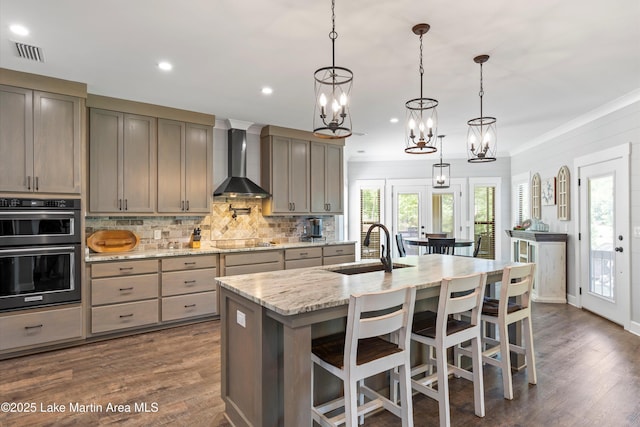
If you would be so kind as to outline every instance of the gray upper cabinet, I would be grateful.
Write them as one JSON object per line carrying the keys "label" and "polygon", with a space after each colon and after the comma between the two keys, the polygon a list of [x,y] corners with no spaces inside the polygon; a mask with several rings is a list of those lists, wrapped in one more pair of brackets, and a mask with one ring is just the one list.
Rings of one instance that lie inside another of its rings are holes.
{"label": "gray upper cabinet", "polygon": [[76,97],[7,86],[0,86],[0,191],[75,194],[81,193],[81,163],[80,158],[81,136],[81,107],[80,99]]}
{"label": "gray upper cabinet", "polygon": [[319,214],[343,214],[343,147],[339,145],[311,142],[311,212]]}
{"label": "gray upper cabinet", "polygon": [[262,137],[262,186],[272,194],[272,198],[266,201],[263,211],[266,215],[275,214],[304,214],[310,212],[310,200],[309,196],[310,180],[310,145],[307,141],[277,136]]}
{"label": "gray upper cabinet", "polygon": [[91,108],[90,113],[90,133],[89,156],[90,182],[90,211],[96,213],[147,213],[155,211],[156,181],[156,118]]}
{"label": "gray upper cabinet", "polygon": [[209,213],[212,194],[213,148],[213,131],[211,126],[201,125],[171,120],[158,119],[158,213]]}

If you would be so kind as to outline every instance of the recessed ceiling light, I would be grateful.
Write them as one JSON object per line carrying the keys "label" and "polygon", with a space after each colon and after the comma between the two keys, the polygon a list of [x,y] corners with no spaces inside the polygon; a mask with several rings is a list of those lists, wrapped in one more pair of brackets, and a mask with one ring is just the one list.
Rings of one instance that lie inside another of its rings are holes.
{"label": "recessed ceiling light", "polygon": [[270,87],[263,87],[261,91],[263,95],[269,95],[273,93],[273,89]]}
{"label": "recessed ceiling light", "polygon": [[171,63],[164,61],[158,63],[158,67],[162,70],[166,71],[170,71],[172,68],[173,67]]}
{"label": "recessed ceiling light", "polygon": [[14,24],[9,27],[12,32],[17,35],[24,36],[28,35],[29,34],[29,30],[25,27],[21,25],[17,24]]}
{"label": "recessed ceiling light", "polygon": [[394,117],[390,119],[390,123],[398,123],[399,121],[399,119],[395,117]]}

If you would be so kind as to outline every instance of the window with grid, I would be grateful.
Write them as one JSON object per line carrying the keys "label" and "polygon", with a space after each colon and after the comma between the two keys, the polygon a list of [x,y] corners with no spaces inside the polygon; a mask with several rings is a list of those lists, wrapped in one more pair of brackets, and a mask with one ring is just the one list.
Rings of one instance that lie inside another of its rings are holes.
{"label": "window with grid", "polygon": [[[360,191],[360,242],[363,242],[370,225],[381,222],[381,188],[372,189],[362,188]],[[372,232],[370,238],[370,245],[367,247],[361,244],[360,246],[361,254],[361,259],[366,259],[371,258],[375,259],[380,258],[380,228],[375,228]]]}
{"label": "window with grid", "polygon": [[569,204],[570,200],[569,185],[569,170],[567,166],[562,166],[558,173],[557,180],[557,213],[558,219],[563,220],[570,220],[570,213]]}

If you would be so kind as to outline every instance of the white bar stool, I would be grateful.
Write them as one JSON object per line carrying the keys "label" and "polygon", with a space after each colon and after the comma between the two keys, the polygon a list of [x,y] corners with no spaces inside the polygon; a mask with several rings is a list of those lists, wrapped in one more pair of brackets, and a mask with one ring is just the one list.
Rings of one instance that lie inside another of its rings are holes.
{"label": "white bar stool", "polygon": [[[413,367],[411,373],[412,378],[423,374],[422,378],[412,379],[412,388],[439,402],[440,426],[450,426],[450,413],[448,379],[449,371],[474,383],[474,392],[475,414],[480,417],[485,416],[483,378],[481,358],[481,331],[480,312],[482,305],[487,277],[485,273],[442,279],[437,316],[427,313],[417,313],[414,318],[412,341],[429,346],[428,357],[423,364]],[[471,341],[472,372],[448,363],[446,350],[467,341]],[[435,349],[435,361],[432,356],[432,349]],[[462,318],[470,320],[458,320],[453,316]],[[431,372],[435,365],[436,373]]]}
{"label": "white bar stool", "polygon": [[[506,267],[503,272],[499,300],[489,299],[485,300],[482,311],[481,320],[496,325],[499,340],[483,336],[483,362],[499,367],[502,371],[504,398],[513,400],[513,393],[510,351],[525,355],[528,380],[530,384],[537,384],[537,379],[535,365],[535,360],[531,319],[531,297],[535,264],[528,264],[519,266]],[[508,326],[518,321],[522,321],[524,345],[509,344]],[[509,300],[515,297],[521,297],[518,303]],[[467,353],[464,349],[459,352],[463,354]],[[500,359],[496,359],[499,354]]]}
{"label": "white bar stool", "polygon": [[[315,339],[312,343],[312,361],[343,381],[344,385],[344,397],[316,406],[312,399],[312,418],[322,426],[335,426],[339,425],[354,426],[363,421],[364,415],[379,408],[383,407],[402,419],[402,427],[413,427],[413,414],[410,383],[410,336],[416,292],[414,286],[385,292],[356,295],[350,297],[346,334],[341,333]],[[364,384],[364,379],[395,368],[399,368],[399,376],[401,400],[400,405],[379,394]],[[336,415],[327,416],[343,406],[345,411]],[[312,367],[312,396],[313,394],[313,365]],[[390,333],[393,340],[385,339]]]}

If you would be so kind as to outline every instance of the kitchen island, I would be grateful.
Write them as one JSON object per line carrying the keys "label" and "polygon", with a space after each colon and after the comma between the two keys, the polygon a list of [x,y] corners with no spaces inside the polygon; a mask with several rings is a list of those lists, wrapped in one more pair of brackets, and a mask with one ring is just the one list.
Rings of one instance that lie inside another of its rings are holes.
{"label": "kitchen island", "polygon": [[319,267],[216,278],[220,289],[222,394],[227,418],[234,426],[311,426],[311,339],[326,333],[346,316],[350,295],[413,286],[417,287],[417,301],[421,302],[438,296],[441,278],[484,272],[488,274],[487,283],[494,283],[500,280],[504,267],[516,263],[434,254],[396,259],[393,272],[374,271],[357,274],[341,274],[355,266],[361,267],[379,265],[379,261],[364,261],[327,267]]}

